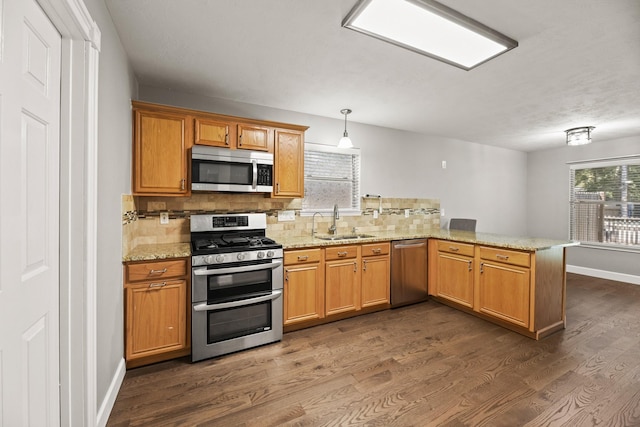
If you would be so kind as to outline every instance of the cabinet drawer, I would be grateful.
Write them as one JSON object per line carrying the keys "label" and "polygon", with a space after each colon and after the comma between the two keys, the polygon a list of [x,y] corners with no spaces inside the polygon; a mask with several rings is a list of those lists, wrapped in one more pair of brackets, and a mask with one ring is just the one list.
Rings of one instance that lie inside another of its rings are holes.
{"label": "cabinet drawer", "polygon": [[441,240],[438,243],[438,251],[443,252],[453,253],[461,255],[470,256],[474,256],[474,245],[451,241]]}
{"label": "cabinet drawer", "polygon": [[307,250],[302,250],[284,251],[284,265],[292,265],[313,262],[321,262],[321,249],[305,249]]}
{"label": "cabinet drawer", "polygon": [[498,248],[484,247],[480,247],[480,255],[481,259],[495,261],[503,263],[525,267],[530,267],[530,254],[527,252],[516,251]]}
{"label": "cabinet drawer", "polygon": [[358,246],[340,246],[338,247],[329,247],[325,249],[325,259],[328,261],[332,260],[353,258],[357,257]]}
{"label": "cabinet drawer", "polygon": [[176,277],[182,277],[187,275],[187,259],[182,258],[169,261],[159,261],[138,263],[132,264],[128,262],[125,266],[125,282],[151,281]]}
{"label": "cabinet drawer", "polygon": [[382,243],[364,244],[362,246],[362,257],[370,256],[385,255],[389,254],[390,250],[390,244],[387,242],[380,242]]}

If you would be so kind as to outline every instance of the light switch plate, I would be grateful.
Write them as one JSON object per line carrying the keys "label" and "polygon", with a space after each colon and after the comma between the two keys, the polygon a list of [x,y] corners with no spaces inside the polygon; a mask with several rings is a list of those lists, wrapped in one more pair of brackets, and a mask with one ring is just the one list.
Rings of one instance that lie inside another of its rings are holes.
{"label": "light switch plate", "polygon": [[279,222],[286,221],[295,221],[295,211],[291,210],[285,210],[283,211],[278,211],[278,213],[277,217]]}

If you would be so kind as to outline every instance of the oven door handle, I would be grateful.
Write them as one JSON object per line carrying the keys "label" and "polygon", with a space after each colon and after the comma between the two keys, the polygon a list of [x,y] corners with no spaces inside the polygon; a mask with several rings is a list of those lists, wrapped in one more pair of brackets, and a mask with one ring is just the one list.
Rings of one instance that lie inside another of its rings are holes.
{"label": "oven door handle", "polygon": [[223,303],[215,304],[211,304],[203,303],[193,306],[193,310],[198,312],[203,311],[219,310],[229,308],[239,307],[256,303],[263,302],[271,300],[275,300],[281,296],[282,292],[281,290],[274,290],[271,294],[263,296],[258,297]]}
{"label": "oven door handle", "polygon": [[214,269],[210,269],[202,268],[204,269],[193,270],[193,274],[196,276],[201,276],[216,275],[229,274],[241,272],[255,271],[271,269],[274,269],[282,265],[282,261],[276,261],[271,263],[245,266],[234,267]]}

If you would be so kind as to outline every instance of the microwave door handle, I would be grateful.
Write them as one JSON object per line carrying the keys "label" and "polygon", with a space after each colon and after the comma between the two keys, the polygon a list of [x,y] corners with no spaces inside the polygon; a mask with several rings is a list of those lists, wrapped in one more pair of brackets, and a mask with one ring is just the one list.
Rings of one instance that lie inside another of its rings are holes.
{"label": "microwave door handle", "polygon": [[193,274],[196,276],[218,275],[225,274],[229,274],[241,272],[254,271],[272,269],[274,269],[282,265],[282,261],[276,261],[271,263],[265,264],[234,267],[215,269],[203,269],[193,270]]}
{"label": "microwave door handle", "polygon": [[239,307],[256,303],[263,302],[271,300],[275,300],[281,296],[282,292],[281,290],[274,290],[271,294],[263,296],[235,301],[223,303],[215,304],[211,304],[203,303],[193,306],[193,310],[198,312],[203,311],[218,310],[230,308]]}
{"label": "microwave door handle", "polygon": [[257,189],[258,169],[256,160],[252,160],[252,167],[253,173],[252,186],[253,190],[257,190]]}

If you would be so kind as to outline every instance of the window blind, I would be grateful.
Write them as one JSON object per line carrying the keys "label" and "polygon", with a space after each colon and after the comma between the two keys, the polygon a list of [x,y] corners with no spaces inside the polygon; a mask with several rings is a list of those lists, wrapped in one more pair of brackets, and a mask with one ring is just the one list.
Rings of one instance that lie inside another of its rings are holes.
{"label": "window blind", "polygon": [[620,246],[640,250],[640,155],[632,157],[575,163],[570,165],[570,238],[585,243],[593,243],[601,245]]}
{"label": "window blind", "polygon": [[305,148],[304,160],[305,178],[305,195],[302,202],[303,211],[320,211],[331,210],[336,203],[341,210],[360,210],[360,154],[358,149],[350,149],[346,150],[328,146],[306,143]]}

